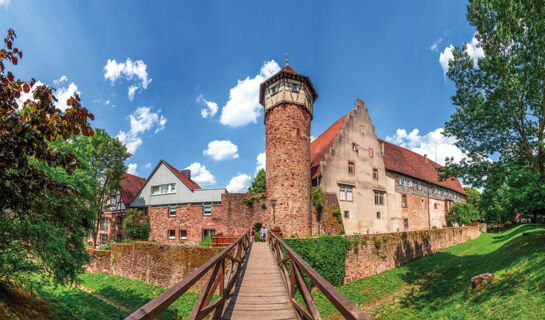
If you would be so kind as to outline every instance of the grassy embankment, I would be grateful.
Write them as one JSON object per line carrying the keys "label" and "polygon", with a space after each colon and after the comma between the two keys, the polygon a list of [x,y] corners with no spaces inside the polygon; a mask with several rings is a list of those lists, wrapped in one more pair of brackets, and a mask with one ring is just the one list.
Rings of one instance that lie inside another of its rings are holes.
{"label": "grassy embankment", "polygon": [[[374,276],[362,279],[340,287],[340,291],[375,319],[543,319],[545,312],[545,229],[537,226],[523,225],[497,234],[487,233],[474,240],[448,248],[405,265]],[[486,272],[494,274],[495,278],[481,290],[471,289],[471,277]],[[314,293],[315,298],[322,315],[327,315],[331,318],[336,318],[335,309],[318,293]]]}

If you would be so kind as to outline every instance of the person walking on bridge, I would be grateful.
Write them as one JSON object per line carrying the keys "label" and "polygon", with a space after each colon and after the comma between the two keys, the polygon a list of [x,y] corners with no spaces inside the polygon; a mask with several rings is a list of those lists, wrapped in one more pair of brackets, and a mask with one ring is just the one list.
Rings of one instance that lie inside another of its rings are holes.
{"label": "person walking on bridge", "polygon": [[265,225],[263,225],[260,231],[261,240],[264,242],[266,242],[267,230]]}

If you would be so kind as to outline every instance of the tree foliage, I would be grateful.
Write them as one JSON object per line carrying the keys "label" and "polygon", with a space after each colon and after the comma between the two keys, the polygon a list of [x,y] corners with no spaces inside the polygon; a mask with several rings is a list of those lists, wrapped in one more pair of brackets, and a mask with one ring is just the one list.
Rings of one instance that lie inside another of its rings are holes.
{"label": "tree foliage", "polygon": [[[7,64],[17,65],[23,52],[13,46],[17,35],[10,29],[0,53],[0,268],[3,284],[13,284],[13,280],[22,281],[32,272],[39,271],[45,274],[51,274],[57,282],[74,279],[83,264],[88,258],[83,247],[83,237],[93,221],[82,195],[86,192],[83,181],[88,178],[75,173],[82,164],[73,153],[66,153],[55,148],[55,143],[68,139],[74,135],[92,136],[94,133],[87,120],[95,118],[81,104],[78,95],[71,96],[66,102],[68,108],[63,111],[56,107],[57,99],[54,94],[54,89],[44,85],[37,85],[34,79],[27,81],[16,79],[12,72],[6,70]],[[25,101],[20,101],[22,93],[30,93],[32,89],[32,98]]]}
{"label": "tree foliage", "polygon": [[138,240],[147,241],[149,237],[151,230],[148,217],[143,217],[142,210],[135,208],[128,208],[126,216],[123,222],[123,230],[127,238],[133,240]]}
{"label": "tree foliage", "polygon": [[261,193],[266,192],[266,173],[264,169],[260,169],[248,189],[248,193]]}
{"label": "tree foliage", "polygon": [[483,204],[488,218],[493,210],[486,205],[495,206],[503,201],[494,193],[499,192],[512,198],[513,205],[507,206],[512,212],[500,214],[513,215],[515,211],[536,214],[545,206],[543,198],[530,202],[534,195],[543,194],[542,187],[545,182],[545,7],[543,1],[469,0],[467,7],[467,19],[476,29],[475,37],[485,56],[475,61],[467,52],[467,45],[453,49],[453,58],[449,63],[448,77],[456,84],[456,94],[451,98],[457,109],[445,126],[445,134],[456,138],[458,147],[466,152],[467,157],[458,164],[449,159],[441,177],[462,176],[465,182],[477,187],[486,187],[482,198],[491,201]]}

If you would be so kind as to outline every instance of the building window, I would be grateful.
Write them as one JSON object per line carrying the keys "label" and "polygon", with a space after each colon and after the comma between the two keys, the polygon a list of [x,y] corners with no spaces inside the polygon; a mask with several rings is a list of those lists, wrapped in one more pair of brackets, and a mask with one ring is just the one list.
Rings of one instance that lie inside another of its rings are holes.
{"label": "building window", "polygon": [[276,85],[270,88],[270,94],[273,95],[277,93],[278,91],[278,85]]}
{"label": "building window", "polygon": [[299,136],[300,136],[300,128],[297,128],[296,131],[296,135]]}
{"label": "building window", "polygon": [[142,212],[142,217],[144,217],[148,216],[148,208],[147,206],[145,207],[144,208]]}
{"label": "building window", "polygon": [[374,157],[374,152],[373,148],[369,148],[368,152],[369,150],[369,157],[372,158]]}
{"label": "building window", "polygon": [[378,170],[379,169],[373,168],[373,179],[377,180],[379,179],[378,174]]}
{"label": "building window", "polygon": [[172,240],[175,239],[175,230],[168,230],[168,239]]}
{"label": "building window", "polygon": [[355,171],[355,166],[354,162],[350,161],[348,163],[348,172],[350,173],[354,173]]}
{"label": "building window", "polygon": [[353,199],[353,187],[351,186],[340,185],[339,188],[339,199],[343,201],[352,201]]}
{"label": "building window", "polygon": [[417,184],[417,190],[422,190],[422,185],[420,181],[418,181]]}
{"label": "building window", "polygon": [[291,86],[291,91],[294,92],[299,92],[299,85],[297,84],[292,83]]}
{"label": "building window", "polygon": [[385,193],[381,191],[374,191],[375,201],[375,205],[384,205],[384,195]]}
{"label": "building window", "polygon": [[185,240],[187,239],[187,230],[179,230],[179,235],[180,239]]}
{"label": "building window", "polygon": [[357,144],[356,143],[352,143],[352,149],[353,151],[357,151]]}
{"label": "building window", "polygon": [[360,132],[361,134],[365,134],[365,127],[362,125],[360,125]]}
{"label": "building window", "polygon": [[176,187],[175,189],[176,184],[174,183],[170,184],[168,184],[156,186],[152,186],[151,189],[152,195],[158,195],[162,194],[175,193],[176,191]]}
{"label": "building window", "polygon": [[438,191],[437,190],[436,186],[433,186],[433,192],[434,194]]}
{"label": "building window", "polygon": [[213,229],[203,229],[202,232],[202,236],[203,238],[206,237],[215,235],[215,230]]}
{"label": "building window", "polygon": [[103,218],[100,225],[100,230],[105,231],[109,230],[108,229],[108,218]]}
{"label": "building window", "polygon": [[404,228],[407,229],[408,229],[409,225],[408,220],[408,218],[404,218]]}
{"label": "building window", "polygon": [[348,219],[349,217],[349,211],[344,211],[344,218]]}
{"label": "building window", "polygon": [[407,208],[407,195],[402,195],[402,206],[403,208]]}
{"label": "building window", "polygon": [[103,245],[107,243],[108,241],[108,235],[106,234],[100,234],[100,244]]}
{"label": "building window", "polygon": [[117,217],[117,223],[118,227],[121,227],[123,222],[123,218],[121,217]]}
{"label": "building window", "polygon": [[408,187],[411,188],[412,188],[413,183],[412,179],[408,179]]}
{"label": "building window", "polygon": [[381,219],[381,212],[376,212],[376,215],[377,219]]}
{"label": "building window", "polygon": [[437,203],[434,203],[434,209],[437,209]]}
{"label": "building window", "polygon": [[170,206],[169,209],[169,217],[175,217],[176,215],[176,207],[174,206]]}
{"label": "building window", "polygon": [[208,203],[209,204],[204,204],[203,207],[203,215],[206,216],[210,216],[212,212],[212,205]]}

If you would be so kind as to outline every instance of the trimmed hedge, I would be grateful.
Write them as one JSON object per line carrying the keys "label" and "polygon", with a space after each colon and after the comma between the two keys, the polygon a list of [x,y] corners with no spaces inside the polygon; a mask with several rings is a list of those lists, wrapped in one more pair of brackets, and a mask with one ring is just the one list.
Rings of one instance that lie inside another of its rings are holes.
{"label": "trimmed hedge", "polygon": [[292,249],[315,270],[334,286],[339,286],[344,283],[345,273],[345,263],[347,251],[351,248],[351,242],[344,237],[325,235],[317,238],[306,238],[302,239],[292,238],[286,238],[282,240]]}

